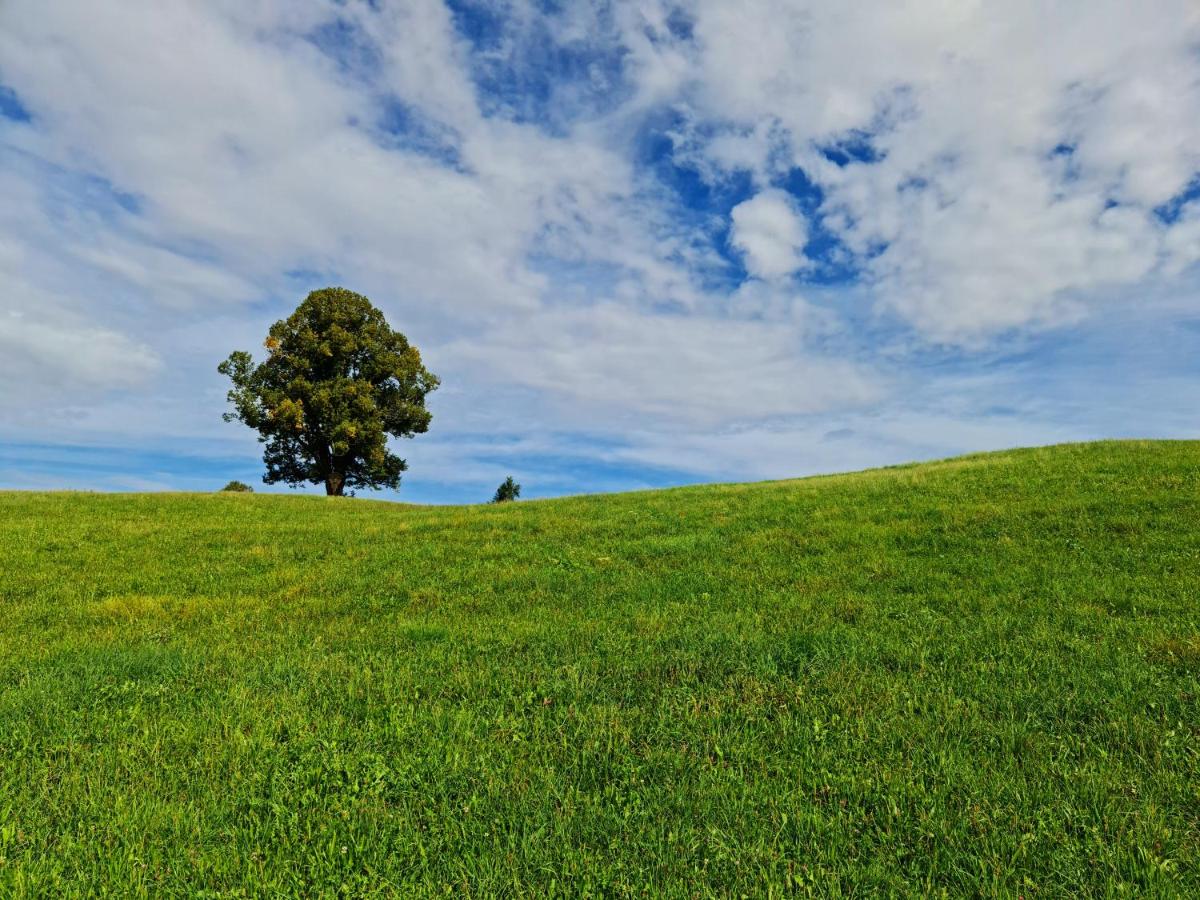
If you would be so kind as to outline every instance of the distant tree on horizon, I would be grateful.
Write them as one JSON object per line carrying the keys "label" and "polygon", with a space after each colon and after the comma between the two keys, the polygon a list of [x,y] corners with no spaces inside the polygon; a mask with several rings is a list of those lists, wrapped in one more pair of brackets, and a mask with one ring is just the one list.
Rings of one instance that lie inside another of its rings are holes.
{"label": "distant tree on horizon", "polygon": [[504,482],[498,487],[491,502],[496,503],[511,502],[519,498],[521,489],[521,485],[515,482],[512,476],[508,476]]}
{"label": "distant tree on horizon", "polygon": [[223,414],[226,421],[238,420],[259,432],[259,442],[264,443],[265,483],[324,484],[328,496],[342,496],[353,487],[397,489],[408,463],[388,450],[387,437],[410,437],[427,431],[431,416],[425,405],[426,395],[439,385],[438,378],[423,367],[418,349],[388,324],[384,316],[366,297],[337,286],[311,292],[291,316],[272,325],[265,343],[267,358],[257,365],[248,352],[234,351],[217,369],[234,383],[227,396],[235,411]]}
{"label": "distant tree on horizon", "polygon": [[221,492],[228,492],[253,493],[253,487],[239,480],[230,480],[221,490]]}

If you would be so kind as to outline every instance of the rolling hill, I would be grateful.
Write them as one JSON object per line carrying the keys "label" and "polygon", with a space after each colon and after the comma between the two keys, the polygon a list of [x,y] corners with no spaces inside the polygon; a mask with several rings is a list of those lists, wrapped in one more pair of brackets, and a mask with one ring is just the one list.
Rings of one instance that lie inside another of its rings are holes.
{"label": "rolling hill", "polygon": [[1109,442],[987,454],[840,476],[444,509],[308,496],[0,493],[0,895],[554,895],[982,894],[1050,896],[1127,892],[1200,895],[1200,442]]}

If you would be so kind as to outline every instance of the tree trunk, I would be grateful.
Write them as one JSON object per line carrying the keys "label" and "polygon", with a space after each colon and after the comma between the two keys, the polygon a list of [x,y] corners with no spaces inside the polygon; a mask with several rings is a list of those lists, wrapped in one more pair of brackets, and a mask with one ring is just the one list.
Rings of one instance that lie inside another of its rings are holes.
{"label": "tree trunk", "polygon": [[325,484],[327,496],[344,496],[344,477],[341,473],[331,472],[326,478]]}

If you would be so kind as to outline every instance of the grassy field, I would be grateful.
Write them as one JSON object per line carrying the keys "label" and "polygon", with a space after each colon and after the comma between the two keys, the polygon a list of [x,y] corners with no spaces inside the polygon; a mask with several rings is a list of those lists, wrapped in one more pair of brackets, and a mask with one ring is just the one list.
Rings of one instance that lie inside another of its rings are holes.
{"label": "grassy field", "polygon": [[0,896],[637,895],[718,896],[916,894],[1043,896],[1200,892],[1200,443],[1131,441],[1007,452],[844,476],[478,507],[434,508],[307,496],[0,494]]}

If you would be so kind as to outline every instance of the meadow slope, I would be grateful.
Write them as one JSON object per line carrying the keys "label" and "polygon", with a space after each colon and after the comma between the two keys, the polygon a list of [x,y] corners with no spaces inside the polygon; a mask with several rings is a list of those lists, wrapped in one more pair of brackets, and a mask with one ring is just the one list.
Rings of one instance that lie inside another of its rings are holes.
{"label": "meadow slope", "polygon": [[833,477],[474,507],[435,508],[307,496],[0,494],[0,895],[542,895],[991,894],[1033,897],[1126,892],[1200,894],[1200,442],[1119,442],[1005,452]]}

